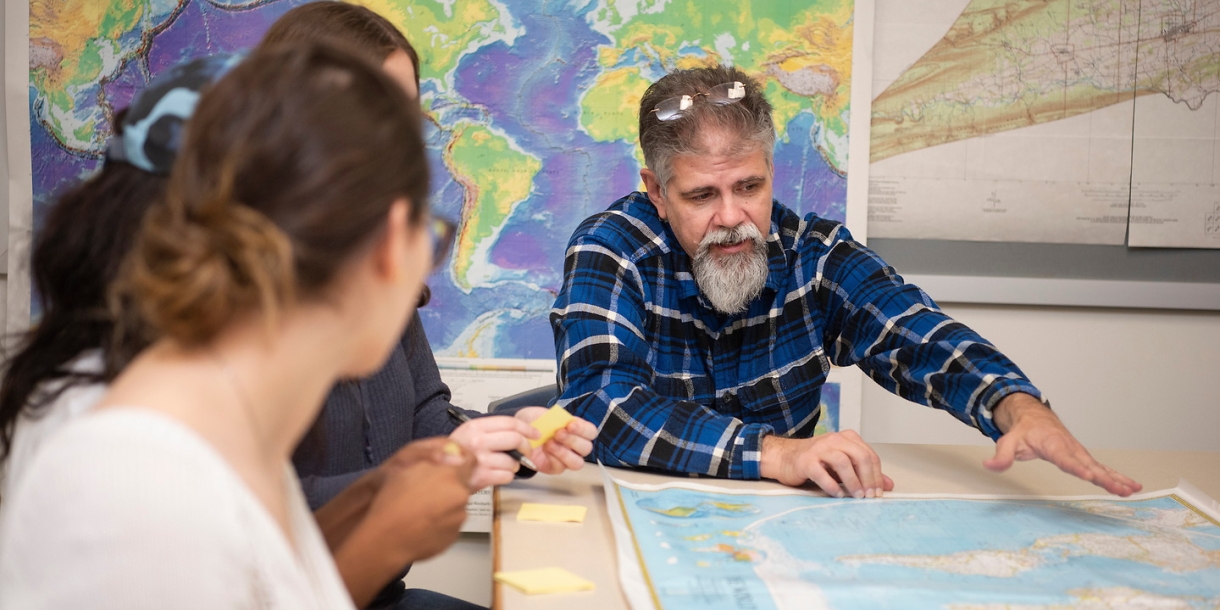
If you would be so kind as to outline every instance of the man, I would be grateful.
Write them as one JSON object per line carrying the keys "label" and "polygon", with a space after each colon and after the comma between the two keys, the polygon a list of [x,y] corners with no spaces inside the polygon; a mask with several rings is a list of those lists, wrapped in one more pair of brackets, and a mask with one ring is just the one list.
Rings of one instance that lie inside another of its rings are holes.
{"label": "man", "polygon": [[639,126],[646,167],[640,173],[648,193],[632,193],[585,221],[572,236],[566,255],[564,283],[551,314],[559,362],[560,404],[600,427],[593,454],[605,463],[742,479],[771,478],[792,486],[812,481],[834,496],[877,497],[894,488],[874,451],[853,431],[813,436],[822,385],[831,366],[857,365],[883,387],[913,401],[942,409],[998,441],[996,453],[984,465],[1001,472],[1015,460],[1045,459],[1072,474],[1124,497],[1141,489],[1141,485],[1095,461],[1043,402],[1040,393],[1011,361],[973,331],[942,313],[928,296],[902,279],[840,224],[811,214],[802,218],[772,199],[774,130],[770,108],[757,83],[737,68],[716,67],[674,71],[651,86],[641,100]]}

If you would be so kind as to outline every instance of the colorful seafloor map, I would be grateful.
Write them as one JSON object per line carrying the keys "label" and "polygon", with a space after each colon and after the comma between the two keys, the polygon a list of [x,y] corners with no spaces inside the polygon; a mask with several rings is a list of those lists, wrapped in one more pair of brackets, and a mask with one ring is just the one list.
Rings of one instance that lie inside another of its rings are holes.
{"label": "colorful seafloor map", "polygon": [[928,3],[882,0],[877,3],[875,97],[871,107],[870,236],[948,239],[1123,244],[1130,224],[1131,245],[1220,247],[1220,231],[1208,226],[1220,199],[1220,0],[939,0]]}
{"label": "colorful seafloor map", "polygon": [[615,524],[621,568],[625,553],[629,570],[622,577],[633,610],[652,608],[671,610],[870,609],[1028,610],[1041,609],[1212,609],[1220,607],[1220,517],[1201,508],[1217,505],[1188,486],[1126,499],[1097,496],[1061,499],[938,497],[892,494],[880,500],[835,499],[796,490],[765,495],[736,493],[695,485],[638,486],[616,483],[607,476],[606,487],[610,512],[626,519]]}
{"label": "colorful seafloor map", "polygon": [[[852,68],[853,0],[708,0],[697,3],[662,0],[590,0],[571,2],[508,0],[360,0],[400,26],[422,56],[421,102],[429,120],[427,134],[434,170],[433,209],[462,221],[456,248],[443,273],[430,279],[433,303],[420,312],[437,355],[463,357],[553,358],[553,343],[547,317],[560,283],[566,240],[580,221],[638,187],[641,160],[635,138],[637,102],[648,84],[673,68],[728,61],[760,78],[773,105],[780,140],[775,154],[777,199],[796,210],[845,219],[848,121]],[[97,168],[109,131],[109,121],[151,77],[175,63],[199,55],[250,48],[278,16],[300,2],[284,0],[30,0],[30,107],[36,224],[55,194]]]}

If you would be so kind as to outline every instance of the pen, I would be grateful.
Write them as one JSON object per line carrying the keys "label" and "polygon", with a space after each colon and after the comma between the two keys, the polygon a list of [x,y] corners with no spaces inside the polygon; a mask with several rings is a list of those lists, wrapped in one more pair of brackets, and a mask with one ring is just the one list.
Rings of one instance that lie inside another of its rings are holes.
{"label": "pen", "polygon": [[[505,452],[522,466],[517,473],[518,478],[528,478],[533,476],[537,470],[537,466],[519,451],[514,449]],[[463,411],[453,406],[449,406],[447,409],[448,414],[455,424],[460,425],[472,419]]]}

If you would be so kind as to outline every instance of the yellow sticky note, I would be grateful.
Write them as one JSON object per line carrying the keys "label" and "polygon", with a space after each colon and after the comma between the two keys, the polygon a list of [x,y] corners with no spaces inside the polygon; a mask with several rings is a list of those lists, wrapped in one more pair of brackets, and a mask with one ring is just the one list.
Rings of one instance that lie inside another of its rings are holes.
{"label": "yellow sticky note", "polygon": [[578,576],[562,568],[553,567],[528,570],[523,570],[507,572],[498,572],[493,575],[494,580],[511,586],[529,595],[582,591],[596,589],[594,583]]}
{"label": "yellow sticky note", "polygon": [[546,413],[531,423],[531,425],[542,433],[539,439],[530,440],[531,447],[535,448],[542,445],[553,437],[556,431],[566,426],[574,417],[558,404],[549,409]]}
{"label": "yellow sticky note", "polygon": [[587,507],[571,505],[555,505],[532,503],[523,503],[517,515],[517,521],[577,522],[583,522],[587,511]]}

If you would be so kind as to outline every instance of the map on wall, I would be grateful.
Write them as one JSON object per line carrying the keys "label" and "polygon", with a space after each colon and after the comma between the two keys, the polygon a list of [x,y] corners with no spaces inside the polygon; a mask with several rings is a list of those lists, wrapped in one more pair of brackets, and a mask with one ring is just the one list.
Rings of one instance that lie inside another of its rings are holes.
{"label": "map on wall", "polygon": [[634,610],[770,610],[791,609],[1018,610],[1084,608],[1093,610],[1143,608],[1212,609],[1220,603],[1220,517],[1202,508],[1216,504],[1189,486],[1122,499],[1114,497],[1032,498],[890,494],[879,500],[838,499],[796,490],[748,494],[696,484],[633,485],[606,476],[607,500],[614,524],[623,587]]}
{"label": "map on wall", "polygon": [[[553,359],[554,348],[547,317],[560,283],[566,241],[579,222],[637,188],[642,159],[635,140],[638,102],[648,84],[674,68],[721,62],[736,64],[761,81],[774,108],[779,140],[775,157],[777,199],[793,209],[845,220],[854,0],[708,0],[697,3],[664,0],[549,2],[517,0],[362,0],[402,29],[421,54],[421,101],[430,122],[426,131],[434,174],[432,205],[437,213],[461,220],[457,246],[442,272],[429,280],[434,300],[419,313],[438,356]],[[56,193],[97,168],[109,131],[108,122],[150,78],[175,63],[200,55],[251,48],[277,17],[299,2],[286,0],[30,0],[30,103],[36,224]]]}
{"label": "map on wall", "polygon": [[877,2],[871,138],[869,237],[1220,248],[1220,0],[938,0],[918,3],[884,0]]}

